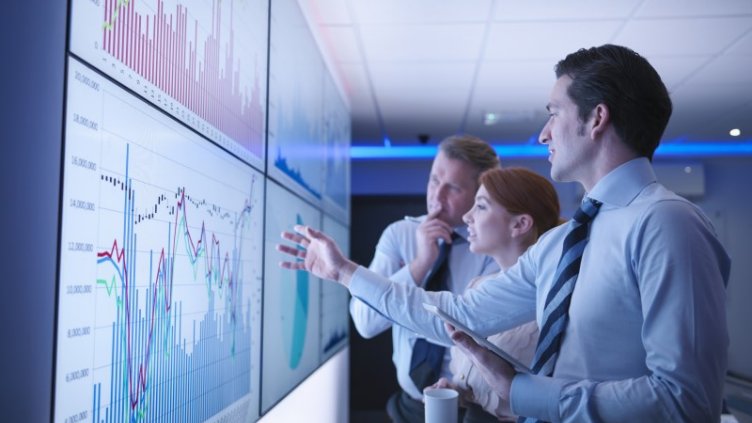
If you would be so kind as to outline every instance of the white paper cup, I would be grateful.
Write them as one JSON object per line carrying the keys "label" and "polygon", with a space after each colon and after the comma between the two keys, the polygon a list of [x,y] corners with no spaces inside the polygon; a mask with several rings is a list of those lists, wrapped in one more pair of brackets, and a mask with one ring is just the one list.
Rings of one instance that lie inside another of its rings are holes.
{"label": "white paper cup", "polygon": [[423,391],[425,407],[425,423],[457,423],[458,413],[458,393],[454,389],[442,388],[435,389],[427,388]]}

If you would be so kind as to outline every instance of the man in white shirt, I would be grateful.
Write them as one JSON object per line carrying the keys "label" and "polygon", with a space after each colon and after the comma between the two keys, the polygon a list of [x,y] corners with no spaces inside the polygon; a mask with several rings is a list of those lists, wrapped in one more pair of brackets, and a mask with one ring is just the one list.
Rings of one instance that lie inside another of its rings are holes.
{"label": "man in white shirt", "polygon": [[[499,160],[493,149],[481,139],[466,134],[447,137],[439,145],[439,150],[432,164],[426,196],[428,214],[417,218],[409,217],[391,224],[384,230],[376,248],[370,270],[399,284],[426,287],[428,274],[439,256],[439,242],[452,244],[447,259],[448,274],[445,288],[452,292],[462,292],[470,280],[479,275],[487,274],[498,270],[490,257],[472,254],[468,248],[466,227],[461,218],[472,206],[478,186],[478,176],[485,170],[499,166]],[[392,395],[387,404],[387,412],[395,422],[423,422],[422,391],[425,385],[411,377],[411,367],[414,347],[421,337],[412,331],[398,325],[354,297],[350,305],[350,312],[357,331],[365,338],[372,338],[392,327],[393,361],[397,371],[397,377],[401,390]],[[448,375],[448,358],[442,361],[440,373],[427,375],[424,382],[430,385],[440,377]],[[436,354],[443,354],[441,346]]]}
{"label": "man in white shirt", "polygon": [[[702,210],[658,184],[650,162],[673,109],[668,93],[656,70],[643,58],[626,47],[606,45],[572,53],[556,65],[557,78],[547,108],[550,114],[539,141],[549,147],[552,178],[581,183],[586,192],[585,210],[597,209],[585,233],[589,239],[579,253],[576,283],[568,293],[558,290],[559,262],[571,229],[577,225],[562,225],[544,234],[507,272],[460,296],[393,284],[344,259],[332,241],[322,234],[305,227],[295,228],[299,233],[284,236],[309,249],[296,255],[305,262],[285,263],[285,268],[303,268],[349,287],[350,292],[396,322],[440,342],[457,341],[485,371],[486,379],[500,396],[509,401],[512,413],[540,421],[563,422],[657,421],[712,422],[720,419],[728,343],[725,307],[725,287],[730,273],[730,261]],[[505,362],[482,349],[464,335],[453,331],[450,338],[441,322],[420,308],[423,303],[435,304],[478,333],[489,335],[535,317],[542,331],[551,316],[546,308],[560,292],[566,297],[566,316],[554,354],[556,361],[549,374],[518,374]],[[293,248],[279,246],[280,251],[295,253]]]}

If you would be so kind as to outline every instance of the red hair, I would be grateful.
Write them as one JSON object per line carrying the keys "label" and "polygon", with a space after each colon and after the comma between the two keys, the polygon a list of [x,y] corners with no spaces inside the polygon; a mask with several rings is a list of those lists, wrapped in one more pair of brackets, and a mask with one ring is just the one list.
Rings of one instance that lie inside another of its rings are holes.
{"label": "red hair", "polygon": [[545,232],[561,223],[559,216],[560,212],[560,207],[557,194],[551,182],[543,176],[524,168],[517,167],[491,169],[482,173],[479,180],[494,201],[501,205],[509,212],[513,214],[526,214],[532,217],[536,231],[536,238]]}

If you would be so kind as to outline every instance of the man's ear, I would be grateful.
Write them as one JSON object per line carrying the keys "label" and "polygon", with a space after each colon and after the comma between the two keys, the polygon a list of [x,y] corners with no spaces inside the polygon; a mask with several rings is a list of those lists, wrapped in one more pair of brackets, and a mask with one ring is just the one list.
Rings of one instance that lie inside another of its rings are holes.
{"label": "man's ear", "polygon": [[600,103],[596,105],[591,113],[591,129],[590,127],[591,135],[590,133],[592,139],[596,139],[603,135],[603,134],[610,123],[610,111],[607,105]]}

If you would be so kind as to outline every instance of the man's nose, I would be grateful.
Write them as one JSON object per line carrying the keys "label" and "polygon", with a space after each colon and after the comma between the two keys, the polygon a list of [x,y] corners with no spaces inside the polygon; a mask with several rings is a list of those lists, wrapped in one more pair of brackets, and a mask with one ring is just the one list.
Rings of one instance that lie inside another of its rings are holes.
{"label": "man's nose", "polygon": [[550,140],[550,134],[549,123],[547,122],[542,129],[540,133],[538,138],[538,142],[541,144],[547,144]]}
{"label": "man's nose", "polygon": [[442,186],[437,190],[436,197],[437,201],[444,202],[446,198],[448,189],[444,186]]}

